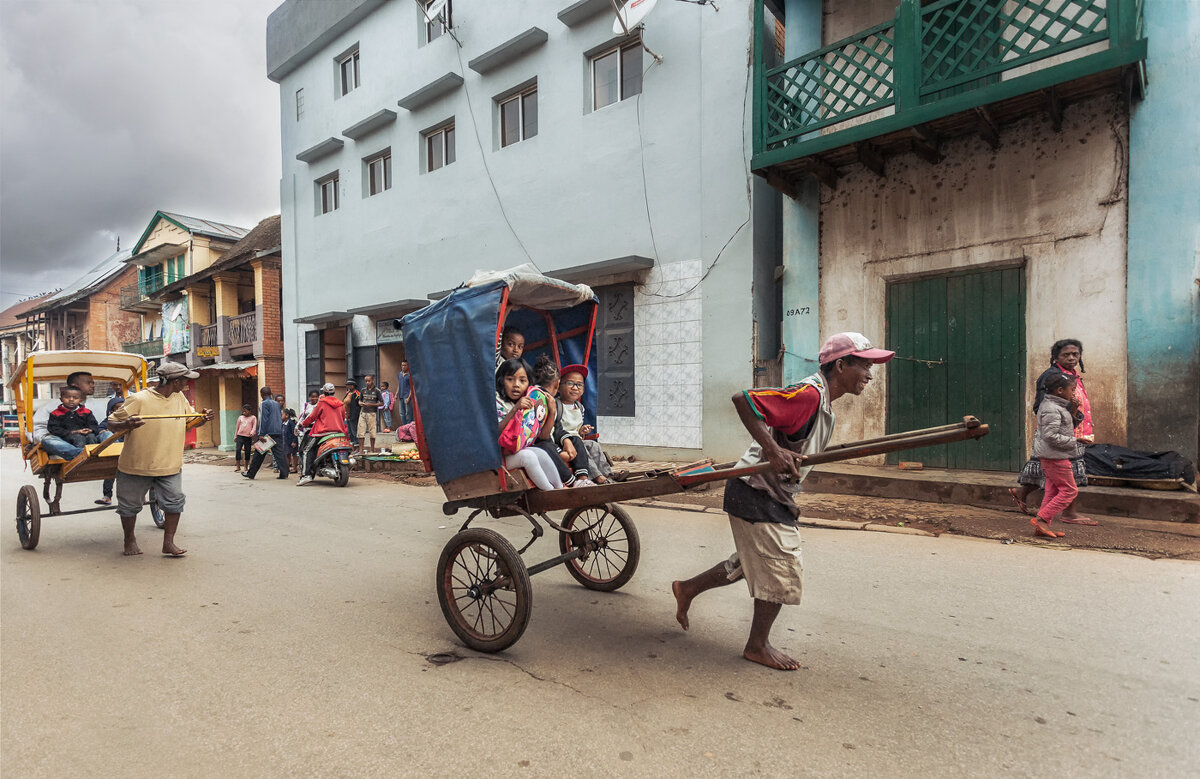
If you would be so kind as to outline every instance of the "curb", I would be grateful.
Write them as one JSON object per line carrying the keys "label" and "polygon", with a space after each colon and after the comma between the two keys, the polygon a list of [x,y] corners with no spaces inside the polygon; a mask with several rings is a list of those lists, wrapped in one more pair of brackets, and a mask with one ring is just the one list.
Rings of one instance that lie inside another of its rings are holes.
{"label": "curb", "polygon": [[[936,538],[938,535],[921,529],[866,522],[799,517],[798,523],[802,526],[842,530],[857,530]],[[726,514],[722,509],[691,504],[674,503],[652,499],[627,500],[623,503],[644,507],[701,513]]]}

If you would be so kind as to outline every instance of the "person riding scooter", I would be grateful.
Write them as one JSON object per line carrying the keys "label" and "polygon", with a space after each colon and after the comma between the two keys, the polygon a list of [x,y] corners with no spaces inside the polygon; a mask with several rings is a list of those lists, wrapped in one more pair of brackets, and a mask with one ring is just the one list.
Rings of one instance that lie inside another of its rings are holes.
{"label": "person riding scooter", "polygon": [[321,396],[308,415],[299,421],[300,426],[304,428],[305,435],[301,445],[301,457],[302,477],[297,483],[297,487],[314,482],[316,458],[316,445],[322,436],[333,433],[347,434],[343,403],[335,397],[335,386],[331,383],[325,383],[320,390]]}

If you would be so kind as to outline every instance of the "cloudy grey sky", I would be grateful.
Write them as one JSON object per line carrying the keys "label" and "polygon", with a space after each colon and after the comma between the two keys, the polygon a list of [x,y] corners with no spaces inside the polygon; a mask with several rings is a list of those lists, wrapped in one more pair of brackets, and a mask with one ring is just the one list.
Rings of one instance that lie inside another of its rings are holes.
{"label": "cloudy grey sky", "polygon": [[158,209],[249,227],[279,210],[280,145],[278,88],[265,75],[265,27],[267,15],[283,0],[0,0],[0,310],[26,295],[66,285],[113,252],[119,235],[123,249],[135,242]]}

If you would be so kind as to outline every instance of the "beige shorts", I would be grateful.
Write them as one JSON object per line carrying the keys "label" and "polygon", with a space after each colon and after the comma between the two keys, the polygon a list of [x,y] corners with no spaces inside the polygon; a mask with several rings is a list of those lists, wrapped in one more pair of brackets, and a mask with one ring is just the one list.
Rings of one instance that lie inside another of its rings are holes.
{"label": "beige shorts", "polygon": [[751,523],[729,514],[736,551],[725,563],[727,576],[730,581],[745,577],[751,597],[757,600],[788,605],[800,605],[802,590],[802,568],[800,535],[798,528],[769,522]]}
{"label": "beige shorts", "polygon": [[357,433],[360,439],[364,436],[372,438],[376,436],[377,430],[377,413],[362,412],[359,418]]}

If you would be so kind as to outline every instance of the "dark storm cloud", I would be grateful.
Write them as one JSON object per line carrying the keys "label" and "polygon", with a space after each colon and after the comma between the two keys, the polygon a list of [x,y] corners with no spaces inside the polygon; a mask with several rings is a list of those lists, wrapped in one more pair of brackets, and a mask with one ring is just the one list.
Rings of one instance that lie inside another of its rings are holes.
{"label": "dark storm cloud", "polygon": [[279,89],[265,76],[264,43],[266,17],[282,0],[0,0],[0,292],[0,309],[18,300],[14,293],[33,293],[68,284],[114,251],[118,234],[124,249],[137,240],[156,210],[167,210],[248,227],[279,210]]}

